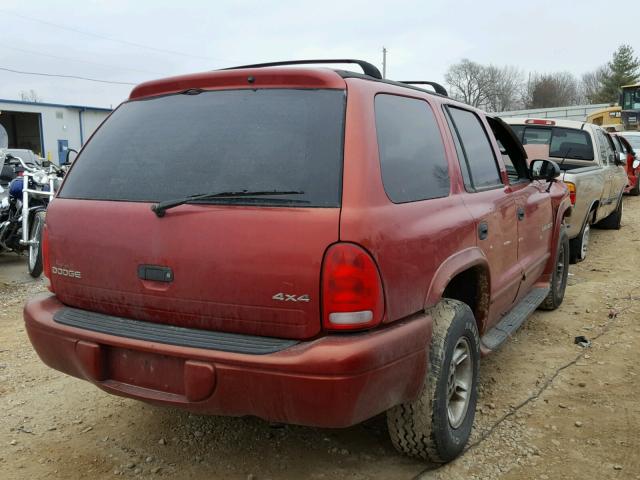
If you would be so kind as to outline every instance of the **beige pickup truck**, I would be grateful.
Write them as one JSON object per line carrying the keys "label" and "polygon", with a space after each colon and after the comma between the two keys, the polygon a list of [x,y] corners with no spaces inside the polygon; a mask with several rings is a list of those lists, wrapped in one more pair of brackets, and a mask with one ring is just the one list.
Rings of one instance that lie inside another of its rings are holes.
{"label": "beige pickup truck", "polygon": [[573,263],[584,260],[587,254],[590,229],[592,225],[603,228],[620,229],[623,210],[622,195],[627,184],[627,176],[624,169],[624,164],[616,154],[610,137],[601,127],[591,124],[572,120],[517,118],[504,118],[521,140],[531,159],[552,159],[558,163],[562,172],[560,179],[568,186],[573,207],[570,216],[566,218],[570,244],[570,258]]}

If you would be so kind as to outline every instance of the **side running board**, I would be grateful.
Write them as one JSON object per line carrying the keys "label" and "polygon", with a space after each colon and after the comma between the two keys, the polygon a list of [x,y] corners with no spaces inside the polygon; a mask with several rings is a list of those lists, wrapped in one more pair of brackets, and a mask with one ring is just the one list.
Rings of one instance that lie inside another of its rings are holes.
{"label": "side running board", "polygon": [[481,339],[482,344],[489,350],[495,350],[511,336],[538,307],[544,300],[549,292],[550,288],[535,288],[526,296],[506,315],[502,319],[497,325],[483,335]]}

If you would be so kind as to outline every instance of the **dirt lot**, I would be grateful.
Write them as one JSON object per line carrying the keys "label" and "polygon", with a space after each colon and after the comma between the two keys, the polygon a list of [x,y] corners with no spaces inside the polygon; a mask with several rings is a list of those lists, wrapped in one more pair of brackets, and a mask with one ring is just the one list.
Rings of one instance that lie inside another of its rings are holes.
{"label": "dirt lot", "polygon": [[[437,469],[395,453],[390,443],[382,416],[348,430],[328,430],[272,425],[254,418],[199,417],[108,395],[87,383],[65,376],[43,366],[31,348],[22,323],[21,308],[26,298],[45,289],[42,282],[29,282],[17,260],[5,255],[0,260],[0,476],[4,479],[64,479],[132,477],[211,479],[412,479],[640,479],[640,214],[640,198],[626,198],[624,225],[621,231],[593,231],[589,260],[572,267],[564,304],[556,313],[537,312],[509,343],[482,363],[480,400],[471,450],[448,466]],[[584,349],[573,344],[577,334],[593,339],[592,347]]]}

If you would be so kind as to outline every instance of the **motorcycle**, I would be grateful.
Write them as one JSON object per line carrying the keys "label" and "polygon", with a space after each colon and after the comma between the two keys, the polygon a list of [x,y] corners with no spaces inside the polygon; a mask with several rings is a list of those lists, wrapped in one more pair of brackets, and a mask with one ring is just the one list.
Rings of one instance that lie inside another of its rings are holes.
{"label": "motorcycle", "polygon": [[35,278],[41,275],[43,268],[42,250],[40,242],[48,205],[61,183],[65,173],[65,169],[45,160],[40,163],[34,162],[26,162],[21,158],[0,150],[0,156],[4,157],[2,170],[0,174],[0,189],[3,181],[7,185],[8,195],[0,199],[0,252],[14,252],[20,254],[26,251],[28,255],[28,270],[30,275]]}

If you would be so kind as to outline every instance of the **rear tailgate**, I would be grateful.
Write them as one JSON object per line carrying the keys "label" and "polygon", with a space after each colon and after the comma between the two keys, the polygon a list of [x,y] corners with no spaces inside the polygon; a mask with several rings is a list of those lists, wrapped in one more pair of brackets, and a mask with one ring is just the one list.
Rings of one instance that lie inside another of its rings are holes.
{"label": "rear tailgate", "polygon": [[[52,274],[52,285],[58,298],[67,305],[96,312],[187,327],[288,338],[308,338],[320,331],[319,279],[322,260],[326,247],[338,239],[339,209],[279,208],[236,206],[185,206],[168,212],[164,218],[157,218],[150,210],[148,204],[57,199],[51,205],[47,219],[49,235],[51,266],[80,273],[80,277]],[[168,283],[140,279],[138,270],[141,265],[163,266],[171,269],[173,280]]]}
{"label": "rear tailgate", "polygon": [[[102,313],[179,326],[296,339],[313,337],[321,330],[319,293],[322,258],[327,247],[338,240],[341,197],[345,91],[339,89],[247,88],[234,90],[192,91],[128,102],[117,109],[92,137],[75,162],[58,196],[50,207],[47,219],[54,291],[64,304]],[[170,208],[161,219],[150,210],[153,203],[198,194],[245,191],[284,192],[252,197],[207,199]],[[143,272],[158,266],[167,279],[152,280]],[[70,271],[80,275],[63,275]]]}

